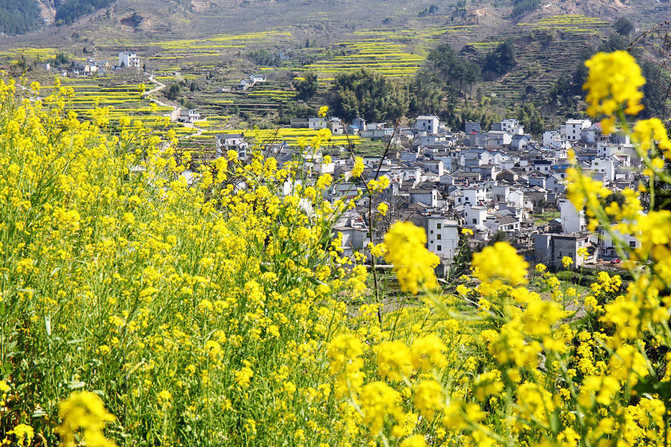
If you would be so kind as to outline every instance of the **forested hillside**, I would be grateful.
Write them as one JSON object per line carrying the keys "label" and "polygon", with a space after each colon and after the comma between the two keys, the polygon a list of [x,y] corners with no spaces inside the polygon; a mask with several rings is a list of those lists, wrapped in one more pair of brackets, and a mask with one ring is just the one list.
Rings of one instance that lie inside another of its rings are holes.
{"label": "forested hillside", "polygon": [[0,4],[0,33],[11,34],[20,34],[37,28],[41,24],[40,10],[36,0],[3,0]]}
{"label": "forested hillside", "polygon": [[113,3],[114,0],[56,0],[56,17],[57,23],[62,22],[68,24],[72,23],[82,16],[90,13],[98,9],[106,7]]}
{"label": "forested hillside", "polygon": [[[0,3],[0,32],[11,35],[22,34],[40,28],[43,23],[43,18],[41,13],[40,2],[37,0],[2,0]],[[53,6],[55,9],[55,16],[56,24],[71,24],[81,17],[97,10],[111,5],[115,0],[55,0]]]}

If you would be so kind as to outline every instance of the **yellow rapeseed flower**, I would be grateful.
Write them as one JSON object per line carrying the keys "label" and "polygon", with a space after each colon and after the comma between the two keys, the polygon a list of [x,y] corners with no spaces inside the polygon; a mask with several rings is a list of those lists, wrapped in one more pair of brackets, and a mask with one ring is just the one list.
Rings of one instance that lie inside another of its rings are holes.
{"label": "yellow rapeseed flower", "polygon": [[498,242],[493,246],[487,247],[480,252],[473,255],[472,265],[474,269],[474,275],[484,283],[488,283],[497,280],[502,280],[513,285],[517,285],[527,283],[526,279],[528,264],[517,252],[510,244],[503,242]]}
{"label": "yellow rapeseed flower", "polygon": [[105,408],[103,402],[99,396],[91,392],[84,391],[82,392],[74,392],[67,399],[60,403],[59,410],[59,417],[63,420],[57,431],[61,438],[62,444],[67,447],[73,447],[77,445],[77,434],[81,432],[81,440],[85,443],[87,447],[112,447],[116,444],[106,439],[103,432],[106,423],[114,421],[115,417],[108,412]]}
{"label": "yellow rapeseed flower", "polygon": [[424,230],[409,222],[398,222],[393,225],[383,239],[388,250],[385,259],[393,265],[400,285],[401,290],[415,294],[419,292],[420,284],[429,289],[437,288],[437,281],[434,270],[441,260],[426,249],[426,235]]}
{"label": "yellow rapeseed flower", "polygon": [[362,157],[355,157],[354,164],[354,166],[351,172],[351,176],[354,178],[360,177],[363,173],[365,165]]}
{"label": "yellow rapeseed flower", "polygon": [[588,78],[582,89],[589,91],[586,100],[589,105],[587,112],[590,116],[595,117],[602,115],[611,116],[626,103],[625,114],[635,115],[644,108],[640,103],[643,93],[638,89],[645,84],[645,79],[642,75],[641,70],[633,57],[625,51],[617,51],[612,53],[598,53],[585,63],[589,70]]}

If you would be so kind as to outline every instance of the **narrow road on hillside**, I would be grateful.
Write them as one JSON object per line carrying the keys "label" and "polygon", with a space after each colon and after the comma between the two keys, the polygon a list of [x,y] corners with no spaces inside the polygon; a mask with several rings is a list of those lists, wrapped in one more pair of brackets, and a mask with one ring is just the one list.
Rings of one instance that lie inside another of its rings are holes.
{"label": "narrow road on hillside", "polygon": [[[179,121],[180,108],[174,105],[168,104],[156,98],[149,96],[166,88],[167,86],[156,79],[155,79],[154,75],[150,75],[148,81],[156,85],[156,87],[144,93],[144,96],[153,102],[160,106],[165,107],[172,108],[173,111],[171,112],[170,117],[172,121],[178,122],[184,126],[189,128],[194,129],[195,127],[193,123],[183,123]],[[202,134],[203,130],[198,127],[196,133],[187,135],[182,137],[183,139],[187,139],[193,136],[198,136]]]}

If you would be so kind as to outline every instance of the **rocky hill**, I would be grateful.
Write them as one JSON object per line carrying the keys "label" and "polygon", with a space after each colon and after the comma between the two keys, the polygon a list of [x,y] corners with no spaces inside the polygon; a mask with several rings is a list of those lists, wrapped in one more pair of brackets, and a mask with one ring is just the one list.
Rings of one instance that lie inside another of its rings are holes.
{"label": "rocky hill", "polygon": [[[671,3],[667,0],[603,0],[583,1],[579,0],[536,2],[513,0],[500,1],[482,0],[367,0],[364,8],[353,0],[104,0],[4,0],[0,6],[0,32],[11,35],[37,30],[51,34],[63,29],[68,33],[91,30],[126,34],[130,32],[150,37],[178,34],[182,37],[202,37],[213,33],[259,31],[274,27],[287,26],[304,27],[314,31],[332,30],[334,25],[348,31],[362,26],[369,28],[383,23],[404,26],[420,17],[436,23],[443,23],[460,18],[480,23],[489,21],[499,30],[504,30],[515,24],[546,16],[573,14],[612,20],[625,15],[642,26],[660,22],[670,17]],[[530,5],[521,10],[519,5]]]}

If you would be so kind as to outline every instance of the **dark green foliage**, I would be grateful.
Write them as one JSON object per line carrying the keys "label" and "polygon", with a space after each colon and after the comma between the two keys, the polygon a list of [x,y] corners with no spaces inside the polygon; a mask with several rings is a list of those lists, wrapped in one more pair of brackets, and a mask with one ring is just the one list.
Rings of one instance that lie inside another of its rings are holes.
{"label": "dark green foliage", "polygon": [[425,17],[433,15],[437,13],[439,9],[438,5],[433,4],[429,7],[427,7],[423,10],[418,13],[418,17]]}
{"label": "dark green foliage", "polygon": [[303,77],[303,79],[294,82],[294,86],[297,92],[297,99],[306,101],[311,99],[318,91],[318,78],[317,74],[313,73],[306,73]]}
{"label": "dark green foliage", "polygon": [[41,24],[40,10],[36,0],[2,0],[0,3],[0,33],[13,34],[21,34],[38,28]]}
{"label": "dark green foliage", "polygon": [[532,103],[526,103],[519,109],[518,118],[520,122],[524,127],[525,131],[531,134],[538,135],[542,134],[544,130],[544,121],[540,113]]}
{"label": "dark green foliage", "polygon": [[611,52],[621,50],[628,50],[629,44],[629,39],[622,35],[615,33],[611,33],[607,41],[600,46],[598,51],[607,52]]}
{"label": "dark green foliage", "polygon": [[426,114],[433,114],[443,118],[446,112],[445,108],[449,106],[445,100],[446,94],[445,83],[439,79],[437,75],[434,71],[427,69],[421,69],[417,74],[409,86],[409,111],[411,115]]}
{"label": "dark green foliage", "polygon": [[615,23],[614,21],[613,27],[617,33],[623,36],[629,36],[634,29],[635,28],[633,24],[630,20],[625,17],[620,17]]}
{"label": "dark green foliage", "polygon": [[491,80],[510,71],[510,70],[517,65],[515,46],[511,40],[506,40],[500,44],[497,48],[488,53],[485,57],[482,69],[483,77],[488,80]]}
{"label": "dark green foliage", "polygon": [[68,55],[62,52],[59,52],[56,56],[54,60],[54,65],[59,66],[68,65],[72,63],[72,61]]}
{"label": "dark green foliage", "polygon": [[463,275],[468,275],[472,272],[470,267],[473,255],[473,252],[470,247],[468,241],[468,237],[462,234],[459,239],[458,248],[457,252],[454,257],[449,272],[448,282],[455,281]]}
{"label": "dark green foliage", "polygon": [[334,83],[330,103],[335,115],[350,121],[358,116],[363,118],[370,122],[379,122],[383,121],[392,122],[404,116],[408,109],[406,92],[403,88],[378,73],[363,69],[349,74],[342,74],[337,76]]}
{"label": "dark green foliage", "polygon": [[112,4],[115,0],[61,0],[56,3],[56,19],[57,23],[71,24],[84,15],[91,13],[99,9],[104,8]]}
{"label": "dark green foliage", "polygon": [[565,107],[574,111],[577,106],[582,94],[581,84],[573,79],[576,77],[563,76],[557,80],[551,88],[549,94],[550,102],[554,104],[557,107]]}
{"label": "dark green foliage", "polygon": [[266,49],[260,49],[248,53],[248,58],[258,65],[271,66],[276,66],[280,65],[280,58],[276,53],[272,53]]}
{"label": "dark green foliage", "polygon": [[470,87],[480,79],[480,68],[476,63],[472,62],[456,53],[450,46],[445,44],[434,49],[427,57],[424,67],[420,69],[408,88],[409,94],[409,110],[411,114],[419,114],[430,113],[438,116],[452,126],[460,126],[460,118],[454,115],[454,105],[469,91]]}
{"label": "dark green foliage", "polygon": [[171,100],[176,100],[179,96],[181,92],[181,88],[179,84],[172,84],[169,88],[166,97]]}
{"label": "dark green foliage", "polygon": [[646,83],[643,88],[644,96],[643,101],[644,109],[641,113],[641,117],[645,118],[656,117],[662,119],[666,119],[669,114],[666,106],[671,94],[671,79],[657,64],[647,61],[641,62],[642,73],[646,79]]}
{"label": "dark green foliage", "polygon": [[428,55],[427,60],[427,68],[434,72],[446,85],[451,90],[458,92],[464,87],[469,87],[480,79],[480,70],[477,64],[459,56],[449,45],[445,44],[439,46]]}
{"label": "dark green foliage", "polygon": [[[472,87],[480,78],[481,67],[476,63],[469,60],[466,52],[457,53],[448,45],[441,45],[428,54],[424,64],[408,87],[409,99],[409,111],[411,115],[430,113],[438,116],[451,127],[458,128],[462,126],[464,120],[479,120],[482,113],[470,110],[466,105]],[[455,105],[463,100],[465,104],[461,106],[462,114],[454,113]],[[464,118],[464,113],[468,113],[468,117]]]}
{"label": "dark green foliage", "polygon": [[493,112],[491,107],[488,107],[486,103],[480,107],[464,107],[461,111],[461,120],[458,124],[459,129],[463,129],[465,122],[469,121],[473,122],[474,121],[480,122],[484,132],[490,129],[493,122],[500,122],[502,117]]}
{"label": "dark green foliage", "polygon": [[513,6],[512,17],[514,18],[518,18],[527,13],[535,11],[540,8],[541,4],[539,0],[513,0],[514,8]]}

